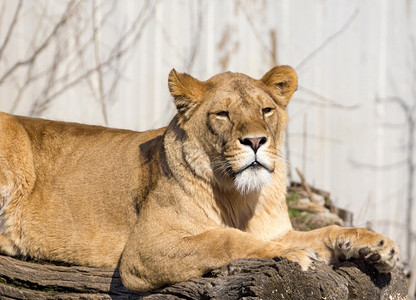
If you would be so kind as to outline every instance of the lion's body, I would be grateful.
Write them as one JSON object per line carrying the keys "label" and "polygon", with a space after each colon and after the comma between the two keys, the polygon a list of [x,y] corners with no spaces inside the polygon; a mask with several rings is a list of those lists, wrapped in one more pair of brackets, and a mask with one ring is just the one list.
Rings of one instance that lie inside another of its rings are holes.
{"label": "lion's body", "polygon": [[117,130],[94,126],[48,121],[8,115],[1,113],[0,118],[0,181],[2,201],[1,232],[12,239],[18,248],[18,253],[32,257],[98,266],[116,266],[132,227],[135,223],[137,216],[136,209],[149,188],[149,170],[158,167],[146,160],[147,153],[141,153],[139,146],[162,134],[163,130],[140,133],[124,130]]}
{"label": "lion's body", "polygon": [[139,133],[131,131],[21,117],[0,113],[0,252],[10,255],[25,255],[39,259],[56,260],[83,265],[113,267],[119,265],[124,284],[131,289],[147,290],[166,284],[190,279],[238,258],[283,256],[296,261],[306,270],[314,259],[330,263],[341,257],[364,257],[382,271],[390,271],[397,259],[397,246],[386,237],[360,229],[345,229],[334,227],[303,233],[292,230],[285,201],[285,164],[280,151],[283,140],[283,132],[287,119],[285,108],[297,86],[296,74],[288,67],[277,67],[268,72],[260,81],[241,74],[229,73],[220,74],[203,83],[187,75],[172,71],[169,77],[169,86],[179,112],[167,128]]}

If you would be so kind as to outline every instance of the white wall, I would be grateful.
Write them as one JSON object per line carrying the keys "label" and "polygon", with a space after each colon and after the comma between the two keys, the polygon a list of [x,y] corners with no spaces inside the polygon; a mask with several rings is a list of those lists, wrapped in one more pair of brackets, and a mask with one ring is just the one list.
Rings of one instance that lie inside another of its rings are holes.
{"label": "white wall", "polygon": [[[288,108],[291,119],[289,124],[290,168],[299,167],[311,183],[330,191],[337,205],[354,211],[355,225],[365,227],[369,221],[373,229],[389,234],[401,244],[406,258],[407,225],[416,230],[415,220],[411,225],[406,222],[409,174],[409,165],[406,161],[409,141],[415,142],[415,136],[409,137],[406,116],[416,117],[416,2],[403,0],[300,0],[228,1],[214,0],[108,1],[76,1],[74,12],[47,47],[37,57],[31,70],[23,63],[0,84],[0,110],[25,115],[142,130],[166,125],[175,112],[167,87],[167,76],[172,67],[187,72],[203,80],[225,70],[237,71],[259,78],[276,63],[294,66],[299,76],[299,89]],[[31,56],[53,30],[69,1],[24,1],[14,31],[0,58],[0,78],[17,62]],[[4,41],[19,2],[2,0],[1,4],[0,45]],[[120,57],[102,66],[100,75],[94,68],[114,51],[114,45],[137,19],[135,30],[120,46],[131,44]],[[94,5],[96,22],[105,19],[104,25],[96,31],[95,44],[91,44]],[[42,111],[33,109],[33,103],[51,96],[51,100]],[[68,84],[75,81],[72,87],[53,98],[53,93]],[[82,60],[75,58],[81,44],[86,44]],[[18,91],[28,77],[32,80],[18,97]],[[53,77],[45,76],[53,69],[55,57],[58,66]],[[89,76],[76,82],[86,72]]]}

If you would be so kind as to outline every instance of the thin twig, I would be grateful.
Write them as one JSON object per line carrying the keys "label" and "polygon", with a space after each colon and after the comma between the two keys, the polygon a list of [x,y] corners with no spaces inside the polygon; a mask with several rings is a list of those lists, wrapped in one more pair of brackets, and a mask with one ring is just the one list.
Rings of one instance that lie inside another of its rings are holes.
{"label": "thin twig", "polygon": [[312,203],[317,204],[319,204],[318,203],[314,197],[309,185],[308,184],[304,176],[301,171],[297,168],[295,169],[301,180],[303,186],[308,196],[308,197]]}
{"label": "thin twig", "polygon": [[190,53],[189,58],[186,65],[186,71],[190,73],[196,58],[196,57],[201,44],[200,42],[201,36],[201,32],[203,28],[203,22],[205,9],[204,8],[200,2],[188,2],[191,4],[199,3],[200,7],[199,8],[197,19],[197,26],[191,26],[192,29],[194,29],[193,36],[192,40],[193,40]]}
{"label": "thin twig", "polygon": [[98,38],[99,40],[99,30],[97,26],[97,13],[96,0],[93,1],[92,15],[93,37],[94,56],[96,65],[100,66],[96,70],[98,85],[98,100],[100,104],[105,126],[108,125],[108,120],[106,107],[104,94],[103,79],[103,74],[102,69],[100,65],[101,59],[101,53]]}
{"label": "thin twig", "polygon": [[[42,103],[48,103],[65,92],[69,89],[78,84],[84,80],[88,78],[93,74],[97,72],[98,69],[102,69],[109,66],[116,60],[123,56],[130,50],[134,47],[140,38],[145,27],[151,18],[150,18],[154,11],[156,3],[153,7],[149,7],[147,4],[141,11],[138,16],[135,20],[130,28],[119,40],[113,48],[110,55],[107,59],[103,61],[76,77],[71,80],[65,85],[47,97],[43,99]],[[41,114],[45,110],[46,106],[42,105],[40,110],[36,111],[36,114]],[[149,14],[145,18],[143,14],[150,10]],[[125,45],[125,41],[131,38],[130,42]],[[139,24],[140,21],[142,21],[140,25]]]}
{"label": "thin twig", "polygon": [[354,168],[367,169],[375,171],[391,171],[392,169],[399,168],[406,166],[407,161],[405,158],[404,160],[392,163],[391,164],[379,165],[368,163],[364,163],[358,162],[352,159],[349,159],[349,162]]}
{"label": "thin twig", "polygon": [[55,26],[52,31],[37,49],[35,49],[32,55],[28,58],[17,62],[3,74],[0,79],[0,85],[11,75],[19,68],[25,65],[31,64],[36,60],[40,53],[44,51],[53,39],[57,34],[62,26],[67,22],[68,18],[72,15],[75,10],[77,6],[75,1],[70,1],[67,6],[59,22]]}
{"label": "thin twig", "polygon": [[0,48],[0,61],[2,57],[5,49],[6,48],[16,26],[17,20],[18,22],[18,18],[22,5],[23,1],[21,0],[19,0],[19,1],[16,8],[15,13],[11,22],[9,26],[8,31],[4,40]]}
{"label": "thin twig", "polygon": [[361,106],[357,104],[355,105],[344,105],[337,102],[324,96],[323,96],[319,93],[307,88],[303,86],[298,86],[298,90],[310,95],[321,101],[326,102],[333,107],[342,109],[351,110],[356,109],[360,107]]}
{"label": "thin twig", "polygon": [[261,34],[257,28],[253,19],[249,13],[248,10],[245,5],[241,2],[237,2],[242,10],[250,26],[256,38],[258,43],[260,43],[262,50],[263,48],[272,59],[274,66],[277,62],[277,58],[275,57],[275,53],[272,48],[270,48],[268,43],[263,40],[263,34]]}
{"label": "thin twig", "polygon": [[359,108],[361,106],[357,105],[345,105],[337,103],[331,99],[329,103],[324,103],[311,100],[307,99],[304,99],[296,97],[296,103],[303,104],[305,104],[317,107],[329,108],[345,110],[354,110]]}
{"label": "thin twig", "polygon": [[[150,21],[154,11],[156,3],[152,5],[147,3],[141,10],[137,17],[129,28],[120,38],[115,44],[113,48],[109,51],[110,53],[106,59],[99,58],[94,65],[83,72],[79,73],[78,69],[84,69],[86,64],[84,58],[88,45],[92,45],[94,52],[94,36],[86,43],[82,47],[81,52],[78,53],[78,64],[68,68],[67,63],[67,70],[64,75],[53,80],[54,92],[50,93],[47,96],[37,99],[32,106],[32,113],[36,115],[42,114],[47,108],[51,101],[76,85],[86,80],[93,92],[94,91],[91,80],[91,76],[100,73],[104,76],[104,72],[112,69],[112,65],[126,55],[136,45],[140,38],[146,25]],[[115,88],[120,77],[120,72],[116,70],[114,80],[107,95],[104,90],[104,85],[102,85],[102,91],[97,94],[101,107],[103,104],[100,99],[107,99],[109,94],[114,92]],[[95,35],[98,29],[94,28]],[[104,119],[106,123],[109,120]],[[76,64],[77,61],[73,60]]]}
{"label": "thin twig", "polygon": [[[55,50],[56,52],[53,58],[52,66],[47,74],[46,84],[44,87],[40,96],[41,99],[47,99],[50,92],[54,87],[54,84],[56,77],[58,67],[61,60],[61,52],[59,48],[59,45]],[[41,101],[43,102],[36,101],[32,107],[30,113],[30,115],[34,116],[38,116],[42,111],[46,110],[47,106],[49,103],[49,101]]]}
{"label": "thin twig", "polygon": [[33,76],[32,75],[34,64],[30,64],[27,69],[26,73],[26,77],[25,81],[19,88],[15,98],[11,109],[11,113],[15,113],[16,110],[22,98],[22,96],[25,90],[29,87],[29,83],[33,80]]}
{"label": "thin twig", "polygon": [[354,12],[349,18],[345,24],[338,30],[331,35],[319,46],[305,57],[305,58],[294,68],[298,70],[305,66],[310,60],[318,54],[329,44],[335,39],[343,33],[351,24],[357,16],[359,11],[357,7]]}

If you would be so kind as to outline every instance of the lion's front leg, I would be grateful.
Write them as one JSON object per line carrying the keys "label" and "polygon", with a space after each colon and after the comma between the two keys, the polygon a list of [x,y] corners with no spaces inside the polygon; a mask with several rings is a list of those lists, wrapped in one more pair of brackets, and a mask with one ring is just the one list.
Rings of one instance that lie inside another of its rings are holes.
{"label": "lion's front leg", "polygon": [[221,267],[239,258],[284,257],[299,263],[305,270],[315,259],[315,251],[311,249],[289,248],[278,242],[269,242],[258,239],[251,234],[232,228],[215,228],[196,235],[179,236],[179,232],[175,230],[164,232],[160,230],[157,236],[141,230],[138,225],[133,231],[123,252],[120,262],[120,272],[123,283],[129,289],[141,291],[150,290],[165,285],[187,280],[193,277],[200,276],[213,269]]}
{"label": "lion's front leg", "polygon": [[0,254],[4,254],[10,256],[14,256],[18,255],[18,252],[16,246],[11,241],[11,240],[2,234],[0,234]]}
{"label": "lion's front leg", "polygon": [[296,247],[302,247],[316,249],[317,259],[326,263],[332,263],[353,258],[363,259],[370,264],[374,265],[377,270],[381,272],[388,272],[392,270],[398,261],[399,249],[396,243],[384,235],[373,232],[365,229],[357,228],[343,228],[335,225],[307,232],[291,231],[282,237],[278,239],[279,242]]}

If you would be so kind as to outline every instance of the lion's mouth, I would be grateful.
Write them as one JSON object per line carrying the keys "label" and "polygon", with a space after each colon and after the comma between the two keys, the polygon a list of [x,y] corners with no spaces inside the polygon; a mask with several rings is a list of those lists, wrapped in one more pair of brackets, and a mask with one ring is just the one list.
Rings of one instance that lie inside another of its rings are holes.
{"label": "lion's mouth", "polygon": [[245,165],[236,172],[234,178],[234,182],[237,189],[243,194],[261,190],[265,184],[269,183],[271,179],[271,173],[274,172],[267,167],[267,166],[256,160],[251,162],[250,162]]}
{"label": "lion's mouth", "polygon": [[270,172],[272,171],[268,169],[268,168],[259,162],[255,160],[256,161],[254,161],[250,163],[245,166],[244,165],[241,169],[236,172],[236,175],[241,173],[247,170],[253,170],[264,169]]}

